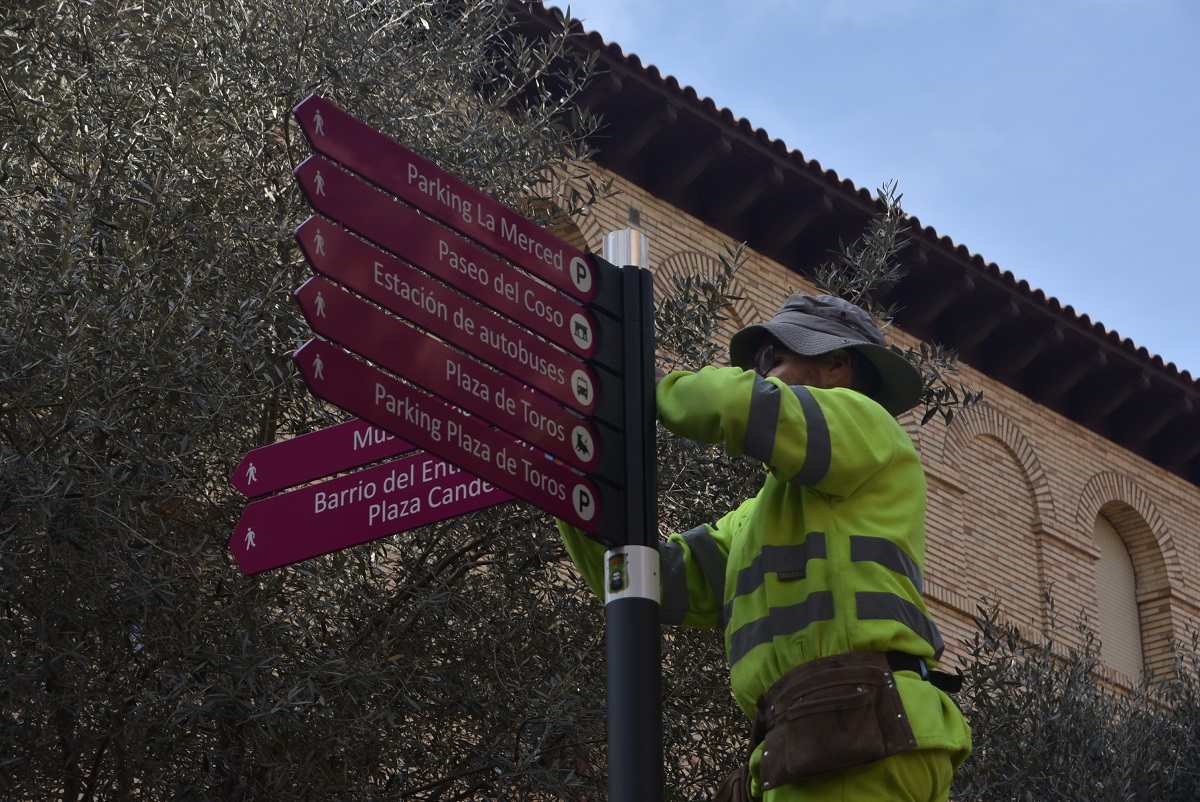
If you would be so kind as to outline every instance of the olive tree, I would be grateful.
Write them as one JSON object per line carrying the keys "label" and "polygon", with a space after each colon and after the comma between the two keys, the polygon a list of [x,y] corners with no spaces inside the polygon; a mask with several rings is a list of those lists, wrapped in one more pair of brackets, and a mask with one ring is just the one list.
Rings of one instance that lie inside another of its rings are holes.
{"label": "olive tree", "polygon": [[1115,686],[1105,680],[1095,635],[1082,615],[1074,623],[1076,647],[1065,647],[1058,636],[1063,626],[1047,593],[1052,620],[1049,637],[1027,638],[997,604],[981,604],[975,618],[976,629],[964,656],[965,690],[960,700],[973,730],[974,751],[955,779],[955,799],[984,801],[1057,799],[1072,802],[1196,799],[1200,790],[1200,643],[1195,634],[1175,645],[1175,664],[1168,673],[1143,676],[1132,690]]}
{"label": "olive tree", "polygon": [[593,123],[571,109],[594,65],[570,56],[566,31],[528,40],[513,25],[521,6],[492,0],[111,2],[7,3],[0,32],[0,382],[0,796],[33,799],[400,799],[560,798],[593,780],[582,745],[598,737],[595,707],[579,702],[596,682],[596,617],[570,612],[582,599],[562,572],[543,517],[520,504],[252,578],[241,577],[225,546],[243,503],[225,480],[246,449],[331,423],[341,415],[309,397],[288,358],[307,335],[289,296],[307,272],[290,233],[306,214],[290,172],[307,152],[288,111],[309,93],[321,93],[495,197],[528,212],[570,211],[606,191],[582,170]]}

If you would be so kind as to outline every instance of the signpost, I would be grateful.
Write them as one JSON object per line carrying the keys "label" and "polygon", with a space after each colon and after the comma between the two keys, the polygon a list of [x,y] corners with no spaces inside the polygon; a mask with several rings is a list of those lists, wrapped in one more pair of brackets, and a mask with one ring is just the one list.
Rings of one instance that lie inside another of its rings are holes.
{"label": "signpost", "polygon": [[[315,153],[294,171],[316,214],[296,229],[297,241],[317,274],[295,293],[316,338],[303,345],[293,357],[311,391],[377,429],[426,451],[252,502],[246,508],[229,544],[245,573],[255,573],[515,498],[530,502],[609,546],[608,558],[626,567],[610,583],[607,600],[609,679],[609,799],[654,802],[662,797],[662,767],[655,450],[652,276],[642,267],[619,268],[572,246],[321,98],[312,95],[293,110]],[[366,464],[340,449],[323,469],[314,465],[329,448],[324,440],[277,451],[257,449],[246,456],[231,481],[247,495],[262,495]]]}

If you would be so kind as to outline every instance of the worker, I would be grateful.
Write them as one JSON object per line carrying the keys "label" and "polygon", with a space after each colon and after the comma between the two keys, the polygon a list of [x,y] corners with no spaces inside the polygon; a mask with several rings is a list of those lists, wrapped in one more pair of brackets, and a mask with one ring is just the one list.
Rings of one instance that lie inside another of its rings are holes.
{"label": "worker", "polygon": [[[663,623],[723,628],[733,695],[753,724],[747,762],[727,781],[717,799],[773,802],[947,800],[953,773],[970,752],[970,728],[950,695],[962,678],[934,670],[945,645],[923,600],[926,488],[923,468],[910,437],[894,418],[921,401],[922,375],[905,357],[890,349],[872,318],[858,306],[829,295],[794,294],[770,321],[738,330],[730,342],[731,367],[671,372],[656,384],[658,421],[673,434],[704,444],[721,444],[731,457],[748,456],[765,464],[769,472],[760,491],[716,522],[703,524],[659,543]],[[568,552],[591,588],[603,597],[604,546],[564,522],[558,523]]]}

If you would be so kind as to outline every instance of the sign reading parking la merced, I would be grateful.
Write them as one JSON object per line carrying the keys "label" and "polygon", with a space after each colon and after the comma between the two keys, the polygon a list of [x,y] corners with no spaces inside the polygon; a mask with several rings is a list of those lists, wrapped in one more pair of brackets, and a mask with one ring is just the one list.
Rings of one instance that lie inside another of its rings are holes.
{"label": "sign reading parking la merced", "polygon": [[[630,405],[624,386],[623,304],[619,269],[575,248],[320,97],[311,96],[293,111],[315,153],[295,170],[298,183],[316,213],[296,229],[296,239],[316,275],[295,292],[315,337],[293,356],[312,393],[357,416],[353,422],[249,452],[230,480],[247,496],[266,496],[248,504],[229,544],[245,574],[266,570],[517,498],[527,501],[595,535],[618,525],[624,500],[626,419]],[[333,445],[338,438],[364,442],[368,431],[378,442],[370,453]]]}

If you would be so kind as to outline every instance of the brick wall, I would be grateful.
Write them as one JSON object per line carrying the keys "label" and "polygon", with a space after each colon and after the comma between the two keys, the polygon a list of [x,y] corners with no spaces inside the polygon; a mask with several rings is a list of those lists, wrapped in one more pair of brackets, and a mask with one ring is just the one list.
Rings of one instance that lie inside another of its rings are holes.
{"label": "brick wall", "polygon": [[[1081,611],[1095,623],[1099,593],[1093,568],[1099,553],[1092,534],[1097,516],[1104,514],[1122,536],[1135,569],[1145,666],[1160,671],[1169,664],[1168,643],[1200,627],[1200,489],[964,365],[961,382],[984,390],[988,406],[945,425],[938,418],[921,427],[914,412],[900,419],[913,437],[926,467],[929,487],[926,596],[948,645],[944,665],[956,666],[962,640],[971,638],[976,607],[996,599],[1030,639],[1040,639],[1049,625],[1048,593],[1060,625],[1055,638],[1066,645],[1075,641],[1074,620]],[[582,218],[569,237],[599,253],[604,232],[635,227],[646,233],[658,287],[666,274],[716,270],[716,256],[730,244],[724,236],[620,178],[613,178],[619,193]],[[746,298],[730,311],[729,331],[770,317],[788,292],[813,289],[781,265],[752,252],[735,289]],[[892,342],[902,346],[915,343],[902,332],[892,332]],[[1113,673],[1114,681],[1127,686],[1133,679]],[[630,226],[631,207],[640,224]]]}

